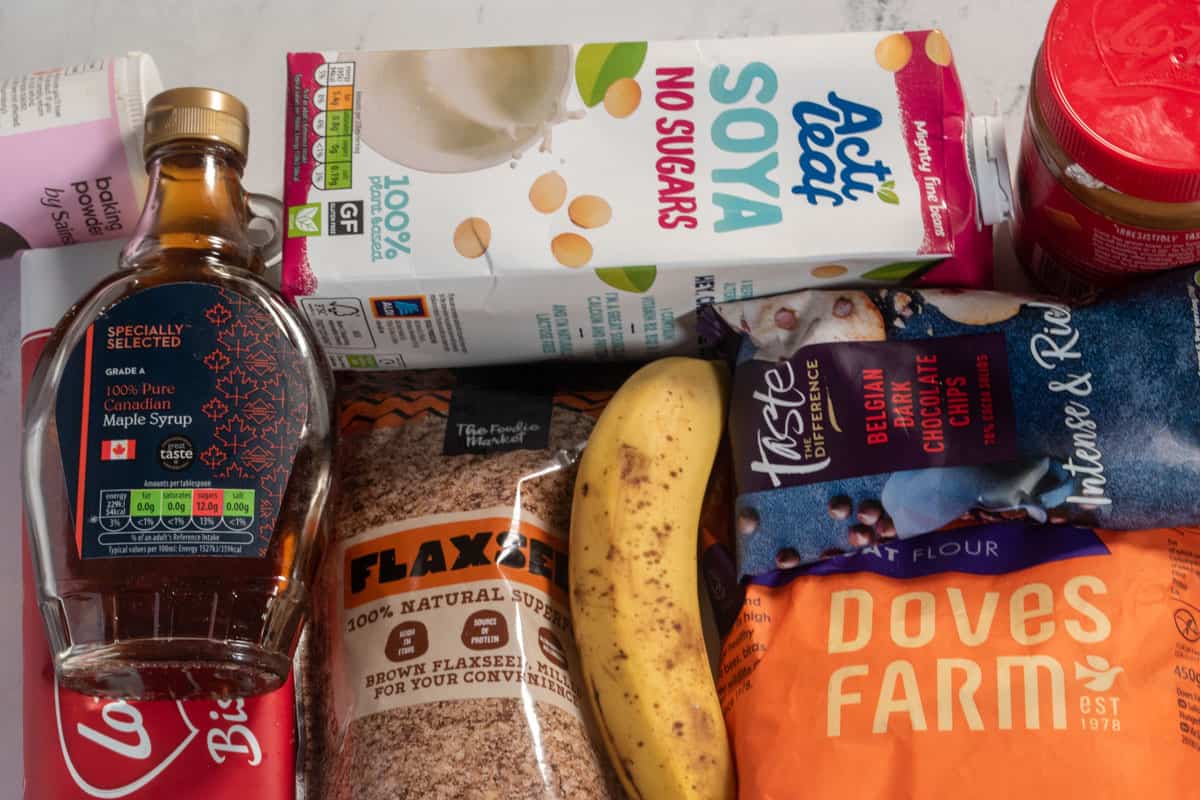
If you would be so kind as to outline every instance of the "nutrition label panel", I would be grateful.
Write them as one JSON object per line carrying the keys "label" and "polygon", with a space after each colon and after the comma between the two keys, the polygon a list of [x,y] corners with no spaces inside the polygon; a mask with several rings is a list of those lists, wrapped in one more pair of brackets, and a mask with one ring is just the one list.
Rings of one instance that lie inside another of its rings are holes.
{"label": "nutrition label panel", "polygon": [[315,72],[315,78],[320,87],[312,98],[317,110],[311,123],[316,137],[311,146],[311,152],[316,165],[312,172],[312,182],[315,187],[324,190],[351,188],[351,166],[355,62],[335,62],[322,65]]}
{"label": "nutrition label panel", "polygon": [[255,491],[247,489],[131,489],[101,491],[98,521],[103,531],[98,537],[99,545],[109,548],[131,545],[248,545],[254,540],[254,534],[251,530],[255,517]]}

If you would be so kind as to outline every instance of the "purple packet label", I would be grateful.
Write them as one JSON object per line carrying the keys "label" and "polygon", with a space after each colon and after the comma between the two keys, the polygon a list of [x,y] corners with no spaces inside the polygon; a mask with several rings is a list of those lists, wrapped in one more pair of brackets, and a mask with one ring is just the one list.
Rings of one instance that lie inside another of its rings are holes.
{"label": "purple packet label", "polygon": [[735,506],[739,576],[758,575],[952,527],[1006,521],[1129,530],[1195,524],[1200,518],[1200,408],[1194,401],[1200,382],[1200,271],[1186,269],[1164,274],[1077,308],[1040,298],[940,289],[895,289],[812,291],[719,305],[712,312],[739,343],[730,424],[738,498]]}
{"label": "purple packet label", "polygon": [[992,333],[915,341],[829,343],[809,346],[781,363],[750,360],[740,367],[730,410],[737,478],[740,491],[757,491],[890,471],[984,463],[1013,458],[1017,450],[1004,335]]}

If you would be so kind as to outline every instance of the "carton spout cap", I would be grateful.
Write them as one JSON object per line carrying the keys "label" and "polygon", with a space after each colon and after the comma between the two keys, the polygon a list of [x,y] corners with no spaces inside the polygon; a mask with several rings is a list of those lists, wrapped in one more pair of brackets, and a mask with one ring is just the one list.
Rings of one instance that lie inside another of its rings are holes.
{"label": "carton spout cap", "polygon": [[1013,209],[1011,176],[1006,146],[1003,117],[998,114],[972,116],[969,140],[971,165],[975,180],[978,205],[978,223],[986,226],[998,224],[1012,218]]}

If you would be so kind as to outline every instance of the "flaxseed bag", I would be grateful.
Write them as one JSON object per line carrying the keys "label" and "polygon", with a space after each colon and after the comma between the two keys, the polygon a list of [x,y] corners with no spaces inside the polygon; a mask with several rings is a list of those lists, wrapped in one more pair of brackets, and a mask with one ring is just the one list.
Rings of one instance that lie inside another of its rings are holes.
{"label": "flaxseed bag", "polygon": [[422,372],[356,379],[343,387],[340,495],[335,507],[336,542],[326,564],[306,653],[309,787],[321,800],[417,798],[548,798],[602,800],[616,796],[602,751],[594,747],[576,677],[577,661],[567,595],[567,536],[576,459],[617,380],[567,367],[530,374]]}

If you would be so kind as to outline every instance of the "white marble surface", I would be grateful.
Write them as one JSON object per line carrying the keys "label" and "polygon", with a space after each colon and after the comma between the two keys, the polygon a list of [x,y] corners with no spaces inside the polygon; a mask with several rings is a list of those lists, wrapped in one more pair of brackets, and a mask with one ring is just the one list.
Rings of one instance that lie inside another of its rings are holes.
{"label": "white marble surface", "polygon": [[[166,86],[200,84],[229,90],[245,100],[252,112],[252,140],[246,184],[253,190],[278,194],[281,190],[284,95],[284,55],[287,50],[380,49],[590,40],[652,39],[939,27],[948,33],[971,107],[984,112],[996,104],[1008,115],[1009,151],[1013,153],[1030,70],[1052,0],[637,0],[378,0],[371,2],[320,0],[215,0],[190,4],[175,0],[102,0],[94,2],[8,0],[0,3],[0,77],[136,50],[148,51],[156,59]],[[0,271],[0,533],[0,720],[19,720],[19,525],[17,472],[19,372],[16,277],[11,269]],[[0,799],[21,797],[19,725],[0,725]]]}

